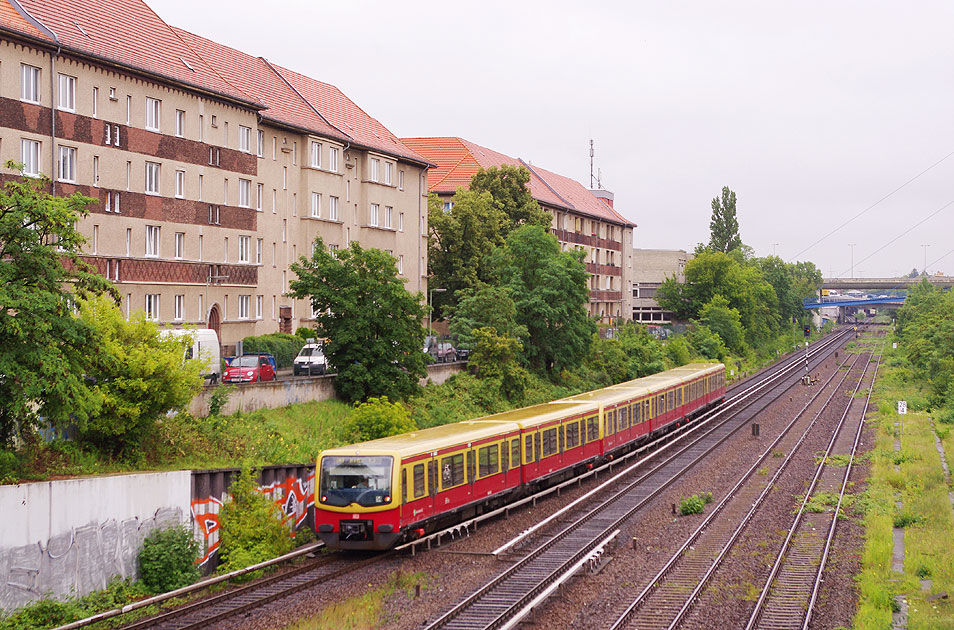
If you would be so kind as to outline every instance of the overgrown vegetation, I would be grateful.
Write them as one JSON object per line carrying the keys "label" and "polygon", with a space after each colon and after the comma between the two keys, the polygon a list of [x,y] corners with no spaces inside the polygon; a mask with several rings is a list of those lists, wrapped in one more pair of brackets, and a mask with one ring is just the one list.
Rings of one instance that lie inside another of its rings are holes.
{"label": "overgrown vegetation", "polygon": [[183,526],[154,530],[145,539],[138,555],[138,565],[142,584],[150,592],[156,594],[168,592],[194,583],[200,576],[199,569],[195,562],[198,556],[199,546],[190,528]]}
{"label": "overgrown vegetation", "polygon": [[378,398],[369,398],[365,403],[356,403],[349,421],[351,436],[355,442],[367,441],[413,431],[418,429],[405,407],[399,403],[390,402],[387,397]]}
{"label": "overgrown vegetation", "polygon": [[706,492],[699,494],[695,494],[689,497],[682,498],[680,502],[679,511],[680,515],[685,516],[696,514],[700,514],[704,512],[706,506],[714,500],[711,492]]}
{"label": "overgrown vegetation", "polygon": [[[70,623],[97,613],[120,607],[150,594],[142,583],[129,580],[115,579],[103,590],[94,592],[82,597],[76,597],[63,600],[44,599],[24,607],[6,617],[0,617],[0,630],[42,630]],[[139,615],[154,614],[158,607],[146,607]]]}

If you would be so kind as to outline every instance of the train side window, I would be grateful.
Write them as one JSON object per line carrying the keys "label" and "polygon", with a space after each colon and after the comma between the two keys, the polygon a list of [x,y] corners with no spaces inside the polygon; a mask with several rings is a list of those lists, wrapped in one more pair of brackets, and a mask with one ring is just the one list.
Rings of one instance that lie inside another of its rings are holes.
{"label": "train side window", "polygon": [[418,464],[413,467],[413,493],[415,498],[419,498],[425,495],[425,469],[424,464]]}
{"label": "train side window", "polygon": [[534,434],[534,448],[535,458],[538,462],[541,458],[541,436],[539,432]]}
{"label": "train side window", "polygon": [[554,426],[554,428],[543,430],[542,447],[542,456],[547,457],[556,453],[558,449],[557,429]]}
{"label": "train side window", "polygon": [[627,429],[629,426],[629,406],[624,406],[619,409],[618,427],[620,431]]}
{"label": "train side window", "polygon": [[574,448],[579,445],[580,429],[580,425],[576,422],[572,422],[566,426],[566,434],[565,439],[566,449]]}
{"label": "train side window", "polygon": [[438,465],[436,460],[432,460],[428,462],[428,487],[430,496],[436,495],[437,491],[437,467]]}
{"label": "train side window", "polygon": [[445,490],[464,483],[464,454],[458,454],[442,458],[441,463],[441,489]]}
{"label": "train side window", "polygon": [[533,448],[533,438],[532,434],[526,436],[525,441],[525,456],[524,460],[526,463],[530,463],[534,461]]}
{"label": "train side window", "polygon": [[598,440],[599,438],[599,426],[598,417],[594,416],[587,419],[587,442]]}
{"label": "train side window", "polygon": [[505,440],[501,445],[500,451],[501,467],[501,472],[506,472],[509,468],[509,453],[510,453],[508,441]]}
{"label": "train side window", "polygon": [[401,485],[402,499],[402,503],[406,503],[408,498],[407,475],[407,468],[402,468],[401,473]]}
{"label": "train side window", "polygon": [[520,441],[518,437],[511,442],[511,466],[517,467],[521,465],[520,450]]}
{"label": "train side window", "polygon": [[670,390],[667,395],[667,408],[670,412],[675,409],[675,390]]}
{"label": "train side window", "polygon": [[486,476],[492,475],[497,473],[499,469],[499,461],[498,457],[499,451],[498,445],[493,445],[480,448],[478,452],[478,476],[482,478]]}

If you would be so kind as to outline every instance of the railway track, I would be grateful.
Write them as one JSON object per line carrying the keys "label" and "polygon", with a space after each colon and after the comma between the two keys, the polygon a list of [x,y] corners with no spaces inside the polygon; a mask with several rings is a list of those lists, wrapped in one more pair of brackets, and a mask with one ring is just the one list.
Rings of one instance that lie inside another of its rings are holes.
{"label": "railway track", "polygon": [[440,628],[461,629],[512,627],[562,581],[600,554],[621,524],[684,473],[709,454],[800,378],[804,370],[824,361],[851,336],[851,330],[845,330],[817,343],[803,356],[793,357],[767,372],[756,383],[730,398],[720,407],[695,422],[697,428],[706,427],[698,436],[581,517],[569,524],[492,580],[426,626],[427,630]]}
{"label": "railway track", "polygon": [[[862,399],[853,397],[850,409],[845,412],[846,417],[852,412],[853,419],[857,418],[857,426],[854,431],[840,431],[832,438],[824,458],[820,461],[815,474],[774,563],[746,626],[746,630],[807,630],[817,598],[855,456],[857,451],[879,364],[877,362],[870,377],[867,395]],[[817,512],[807,510],[810,500],[822,493],[837,494],[837,502],[833,510]],[[832,456],[847,457],[848,464],[843,468],[829,464]]]}
{"label": "railway track", "polygon": [[[870,354],[860,366],[857,353],[844,361],[841,367],[848,367],[848,371],[836,370],[799,411],[718,504],[713,507],[693,532],[659,571],[617,617],[610,627],[614,630],[629,628],[671,630],[681,625],[703,590],[719,568],[779,480],[797,458],[810,458],[813,454],[804,452],[809,434],[821,430],[838,435],[871,361]],[[857,384],[851,392],[846,393],[843,388],[849,378],[857,378]],[[845,413],[838,412],[832,424],[831,411],[843,408]],[[775,456],[779,452],[787,454],[783,460]]]}

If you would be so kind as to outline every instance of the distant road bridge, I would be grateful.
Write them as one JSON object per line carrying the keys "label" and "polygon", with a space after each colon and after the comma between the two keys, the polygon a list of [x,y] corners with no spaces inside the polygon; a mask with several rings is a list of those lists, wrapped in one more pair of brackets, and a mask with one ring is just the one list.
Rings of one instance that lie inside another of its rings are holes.
{"label": "distant road bridge", "polygon": [[803,309],[812,309],[826,307],[864,307],[874,305],[900,305],[904,303],[906,296],[892,296],[872,298],[853,299],[845,296],[825,296],[820,299],[816,298],[808,298],[803,301]]}
{"label": "distant road bridge", "polygon": [[954,287],[954,276],[920,276],[913,278],[824,278],[822,289],[850,290],[854,289],[864,292],[874,292],[878,290],[899,289],[907,289],[925,279],[930,283],[938,288],[949,289]]}

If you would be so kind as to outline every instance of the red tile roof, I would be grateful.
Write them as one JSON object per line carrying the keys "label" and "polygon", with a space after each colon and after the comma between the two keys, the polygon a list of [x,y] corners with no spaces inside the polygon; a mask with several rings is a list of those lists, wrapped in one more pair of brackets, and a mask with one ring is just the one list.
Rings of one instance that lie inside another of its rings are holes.
{"label": "red tile roof", "polygon": [[251,104],[252,99],[224,79],[199,55],[180,38],[173,29],[140,0],[38,0],[19,0],[21,6],[56,35],[57,42],[67,49],[105,59],[239,101]]}
{"label": "red tile roof", "polygon": [[0,28],[2,28],[26,34],[36,38],[49,39],[47,35],[43,33],[39,30],[19,13],[12,5],[7,2],[0,2]]}
{"label": "red tile roof", "polygon": [[636,227],[633,223],[621,215],[573,179],[531,165],[525,162],[457,137],[432,137],[428,138],[405,138],[401,141],[438,166],[429,172],[428,187],[431,192],[452,194],[460,187],[468,188],[472,178],[481,168],[499,167],[504,164],[527,167],[532,173],[529,184],[532,196],[541,204],[572,211],[616,223]]}

